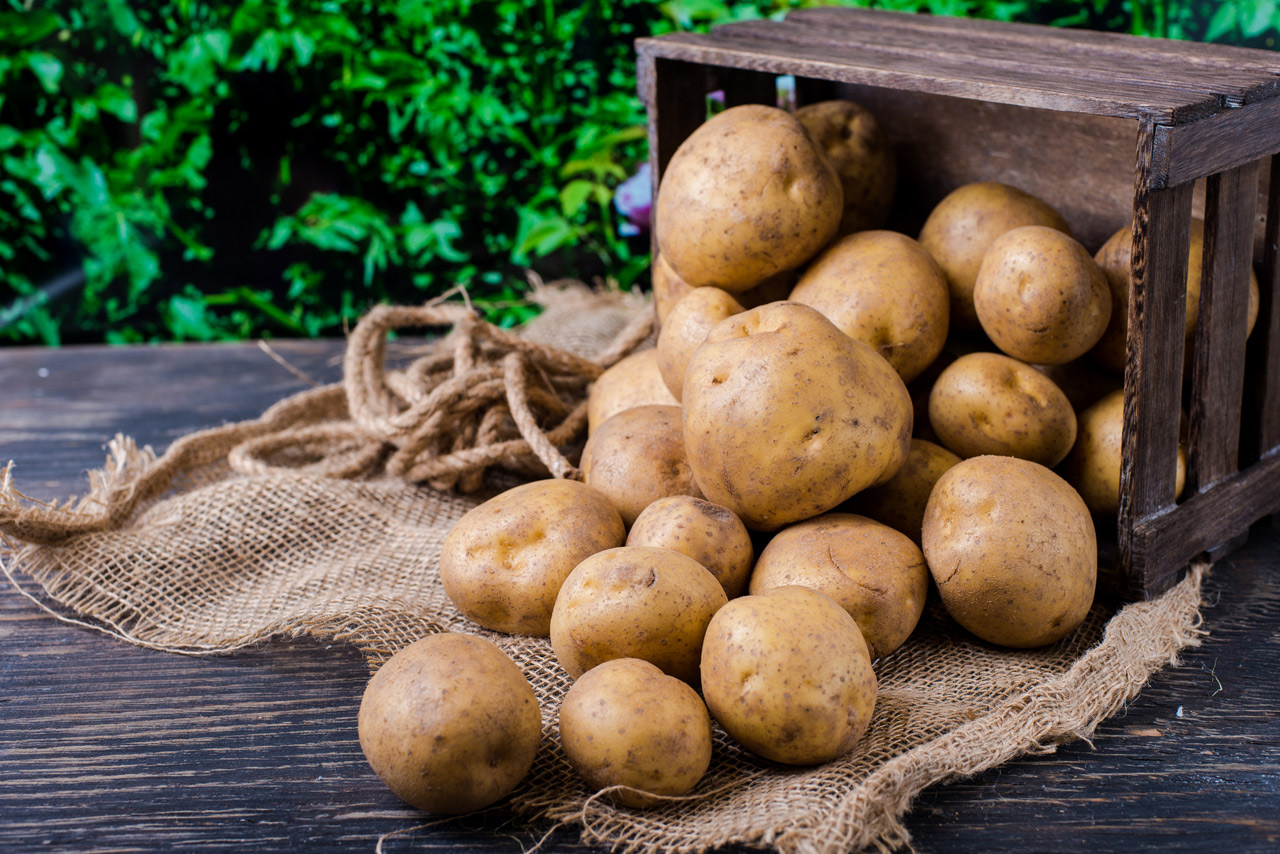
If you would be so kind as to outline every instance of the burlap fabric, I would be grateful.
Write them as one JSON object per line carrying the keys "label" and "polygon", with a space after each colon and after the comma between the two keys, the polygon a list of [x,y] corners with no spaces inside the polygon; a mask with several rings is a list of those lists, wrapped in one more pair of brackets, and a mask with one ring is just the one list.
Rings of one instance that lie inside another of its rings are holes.
{"label": "burlap fabric", "polygon": [[453,522],[484,497],[541,466],[571,477],[572,466],[560,453],[578,437],[581,399],[600,367],[644,339],[646,307],[627,297],[572,290],[548,295],[549,310],[519,338],[495,333],[452,307],[437,317],[465,327],[403,371],[384,371],[386,329],[423,318],[389,309],[351,336],[343,385],[320,388],[283,401],[256,420],[197,433],[175,443],[162,458],[118,437],[104,469],[93,474],[90,494],[73,506],[53,507],[25,502],[6,477],[0,491],[0,557],[11,580],[28,590],[34,580],[44,605],[139,645],[184,653],[223,653],[281,636],[348,641],[375,665],[425,633],[448,630],[485,635],[510,653],[533,683],[543,709],[544,741],[532,772],[512,798],[512,808],[531,816],[580,826],[584,839],[630,852],[692,852],[730,843],[759,844],[787,852],[891,850],[909,843],[901,818],[922,788],[1087,736],[1198,635],[1201,566],[1167,595],[1114,613],[1099,604],[1076,633],[1050,648],[1028,652],[1002,650],[977,642],[932,607],[907,645],[875,664],[881,688],[870,730],[852,754],[822,767],[789,769],[755,758],[717,731],[712,768],[692,795],[646,811],[624,809],[584,787],[558,746],[557,714],[569,681],[545,640],[503,636],[479,630],[459,614],[442,591],[437,564],[442,541]]}

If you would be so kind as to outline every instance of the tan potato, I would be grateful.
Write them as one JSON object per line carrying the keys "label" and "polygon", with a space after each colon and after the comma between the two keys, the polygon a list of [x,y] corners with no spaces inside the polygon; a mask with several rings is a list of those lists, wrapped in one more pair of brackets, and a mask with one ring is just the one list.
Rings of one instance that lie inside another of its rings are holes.
{"label": "tan potato", "polygon": [[737,514],[750,529],[769,530],[830,510],[861,489],[889,479],[907,457],[912,422],[911,401],[905,385],[890,365],[870,348],[847,337],[817,311],[795,303],[774,303],[736,315],[715,326],[689,363],[683,392],[685,445],[694,476],[705,497]]}
{"label": "tan potato", "polygon": [[821,592],[839,603],[856,621],[873,661],[897,649],[910,635],[922,615],[929,587],[929,574],[921,549],[905,535],[879,522],[855,514],[829,513],[787,527],[775,535],[761,553],[751,577],[750,592],[753,596],[774,588],[797,585]]}
{"label": "tan potato", "polygon": [[507,633],[547,637],[550,630],[552,612],[560,587],[578,563],[590,555],[623,544],[626,533],[622,518],[609,500],[598,491],[575,481],[551,479],[527,483],[504,492],[469,511],[452,527],[441,548],[440,571],[445,592],[463,614],[482,627]]}
{"label": "tan potato", "polygon": [[1036,369],[1053,381],[1064,393],[1075,411],[1079,413],[1119,387],[1118,381],[1115,376],[1101,369],[1089,357],[1058,365],[1031,365]]}
{"label": "tan potato", "polygon": [[677,401],[681,399],[684,375],[689,359],[705,339],[711,328],[721,321],[746,309],[727,292],[717,288],[706,287],[694,289],[680,300],[670,313],[659,334],[656,348],[659,372],[672,395]]}
{"label": "tan potato", "polygon": [[1006,356],[993,353],[973,353],[960,358],[943,371],[935,383],[929,398],[929,418],[941,444],[963,458],[989,454],[1014,456],[1052,467],[1067,455],[1075,440],[1077,428],[1075,413],[1065,395],[1049,378],[1028,365]]}
{"label": "tan potato", "polygon": [[[1123,389],[1109,394],[1079,415],[1079,430],[1075,444],[1064,464],[1063,475],[1080,494],[1088,507],[1095,513],[1112,514],[1118,513],[1120,477],[1122,459]],[[1186,467],[1186,448],[1179,445],[1175,463],[1175,498],[1180,496],[1185,485]]]}
{"label": "tan potato", "polygon": [[1111,311],[1111,298],[1106,276],[1084,247],[1063,232],[1043,226],[1024,226],[1004,233],[993,241],[982,261],[973,291],[974,307],[984,331],[1003,352],[1026,363],[1063,364],[1083,356],[1097,343],[1107,326]]}
{"label": "tan potato", "polygon": [[631,546],[607,550],[586,559],[575,568],[560,590],[551,622],[551,643],[560,664],[574,679],[605,661],[620,658],[639,658],[654,664],[664,672],[697,687],[703,638],[712,616],[728,601],[721,585],[709,571],[689,557],[669,549]]}
{"label": "tan potato", "polygon": [[888,139],[872,114],[858,104],[845,100],[833,100],[802,106],[794,114],[808,130],[831,162],[840,178],[843,190],[844,206],[840,227],[841,234],[883,227],[889,216],[897,181],[896,159]]}
{"label": "tan potato", "polygon": [[1097,540],[1092,518],[1081,497],[1067,482],[1042,465],[1010,457],[982,456],[960,462],[940,478],[930,498],[923,523],[923,550],[947,611],[959,624],[984,640],[1004,646],[1023,648],[1042,646],[1063,638],[1082,622],[1092,605],[1097,577]]}
{"label": "tan potato", "polygon": [[628,788],[611,793],[612,798],[626,806],[648,807],[662,802],[654,796],[679,796],[690,792],[706,773],[712,754],[712,733],[709,713],[699,695],[685,682],[666,675],[651,663],[631,657],[604,662],[581,676],[568,690],[560,710],[560,736],[565,755],[578,774],[597,790],[620,785]]}
{"label": "tan potato", "polygon": [[441,814],[461,814],[484,808],[512,792],[529,771],[541,739],[541,717],[535,693],[518,666],[493,643],[474,636],[447,633],[427,636],[396,653],[375,673],[365,688],[358,715],[358,741],[372,768],[395,794],[418,809]]}
{"label": "tan potato", "polygon": [[647,405],[680,405],[668,389],[658,369],[656,349],[649,348],[629,355],[605,371],[594,383],[588,397],[588,433],[592,432],[607,419],[629,408]]}
{"label": "tan potato", "polygon": [[877,683],[865,641],[855,621],[837,602],[818,592],[792,585],[735,599],[719,611],[708,627],[701,664],[703,694],[711,714],[738,743],[766,759],[792,765],[817,764],[835,759],[851,750],[866,731],[875,706]]}
{"label": "tan potato", "polygon": [[673,495],[701,496],[686,456],[681,423],[682,413],[678,406],[642,406],[625,410],[605,421],[589,437],[582,453],[581,466],[585,483],[597,490],[611,501],[629,528],[645,508],[658,499]]}
{"label": "tan potato", "polygon": [[[660,328],[665,323],[674,305],[682,298],[695,289],[679,277],[659,252],[655,257],[652,267],[653,298]],[[795,283],[797,274],[796,270],[787,270],[769,278],[753,288],[733,295],[743,307],[749,309],[772,302],[786,299]]]}
{"label": "tan potato", "polygon": [[745,592],[755,559],[754,548],[748,531],[739,518],[728,509],[703,499],[690,496],[672,496],[654,501],[639,515],[629,532],[626,545],[668,548],[694,559],[715,575],[729,599]]}
{"label": "tan potato", "polygon": [[920,243],[938,262],[947,278],[951,299],[950,321],[954,328],[976,330],[980,326],[973,301],[973,290],[982,259],[992,242],[1003,233],[1028,224],[1046,226],[1070,234],[1066,221],[1046,203],[1014,187],[994,182],[981,182],[962,186],[948,194],[931,212],[919,236]]}
{"label": "tan potato", "polygon": [[728,109],[699,126],[677,149],[660,181],[655,211],[655,235],[662,254],[681,279],[696,287],[713,286],[735,293],[755,287],[773,275],[798,267],[821,249],[837,231],[844,203],[839,178],[802,124],[784,110],[760,105],[745,105]]}
{"label": "tan potato", "polygon": [[921,541],[921,528],[925,508],[933,487],[942,474],[960,461],[960,457],[948,450],[930,441],[913,438],[907,460],[894,476],[884,484],[860,492],[842,506],[845,511],[863,515],[885,524],[909,537],[917,546]]}
{"label": "tan potato", "polygon": [[928,367],[941,352],[948,333],[949,296],[945,277],[933,258],[912,238],[890,231],[863,231],[843,238],[825,249],[804,272],[791,294],[790,300],[815,308],[851,337],[872,347],[893,366],[905,382],[910,382]]}

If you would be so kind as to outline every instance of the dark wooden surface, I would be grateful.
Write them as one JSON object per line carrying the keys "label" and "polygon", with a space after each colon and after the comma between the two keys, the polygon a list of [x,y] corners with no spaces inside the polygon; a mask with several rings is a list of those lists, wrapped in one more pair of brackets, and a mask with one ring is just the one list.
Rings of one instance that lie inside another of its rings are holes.
{"label": "dark wooden surface", "polygon": [[[432,821],[399,803],[368,770],[356,743],[355,716],[367,671],[349,648],[278,643],[229,657],[198,659],[147,651],[52,619],[0,581],[0,851],[372,851],[380,835]],[[1280,849],[1280,538],[1280,529],[1262,529],[1214,571],[1208,583],[1205,644],[1187,654],[1182,666],[1161,672],[1124,713],[1100,726],[1092,748],[1081,743],[924,793],[907,821],[921,852],[1029,851],[1154,852],[1270,852]],[[252,345],[114,349],[0,350],[0,458],[13,458],[16,483],[30,495],[48,500],[82,491],[85,469],[101,464],[105,440],[119,430],[160,449],[187,431],[250,416],[304,385]],[[525,851],[545,831],[497,809],[388,839],[383,850]],[[275,344],[288,360],[317,379],[335,379],[339,343]],[[558,831],[546,851],[585,851],[573,831]]]}

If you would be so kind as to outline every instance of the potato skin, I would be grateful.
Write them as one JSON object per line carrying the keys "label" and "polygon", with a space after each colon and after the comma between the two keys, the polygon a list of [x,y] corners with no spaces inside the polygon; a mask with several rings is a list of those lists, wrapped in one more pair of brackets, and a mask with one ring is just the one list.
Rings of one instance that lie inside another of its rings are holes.
{"label": "potato skin", "polygon": [[581,777],[596,789],[625,785],[639,791],[619,790],[610,797],[626,806],[647,807],[662,802],[651,795],[674,796],[688,794],[705,774],[712,755],[712,733],[709,713],[699,695],[685,682],[666,675],[651,663],[630,657],[603,662],[582,675],[568,690],[560,711],[560,739],[567,758]]}
{"label": "potato skin", "polygon": [[656,349],[650,348],[633,353],[619,361],[604,372],[594,383],[588,397],[588,433],[592,432],[607,419],[629,408],[646,405],[666,405],[675,406],[680,403],[671,395],[658,369]]}
{"label": "potato skin", "polygon": [[706,287],[694,289],[683,297],[671,311],[659,334],[656,347],[658,368],[666,386],[677,401],[681,399],[685,371],[692,355],[705,339],[710,329],[724,319],[744,311],[744,307],[731,294],[718,288]]}
{"label": "potato skin", "polygon": [[672,495],[702,496],[687,460],[682,431],[682,412],[678,406],[640,406],[623,411],[605,421],[590,435],[582,452],[581,465],[585,483],[609,499],[629,528],[646,506],[658,499]]}
{"label": "potato skin", "polygon": [[910,237],[891,231],[864,231],[844,237],[827,248],[810,264],[793,289],[789,300],[815,308],[851,337],[873,347],[909,383],[932,363],[945,345],[949,324],[949,296],[945,277],[932,256]]}
{"label": "potato skin", "polygon": [[861,489],[889,479],[907,457],[912,423],[911,397],[893,368],[869,347],[846,336],[817,311],[795,303],[781,301],[736,315],[716,325],[688,364],[683,394],[684,433],[689,462],[704,497],[735,512],[751,530],[770,530],[830,510]]}
{"label": "potato skin", "polygon": [[680,278],[694,287],[715,286],[735,294],[753,287],[775,274],[795,268],[811,257],[836,234],[844,204],[839,178],[802,124],[786,111],[759,105],[744,105],[725,110],[696,129],[675,152],[661,180],[655,207],[655,235],[660,251]]}
{"label": "potato skin", "polygon": [[366,686],[358,714],[358,736],[361,747],[372,768],[396,795],[419,809],[438,814],[461,814],[484,808],[510,793],[527,774],[541,740],[541,717],[535,693],[517,665],[494,644],[472,635],[432,634],[397,652],[374,675]]}
{"label": "potato skin", "polygon": [[552,610],[561,585],[579,562],[594,553],[621,545],[626,535],[623,520],[608,499],[590,487],[574,481],[549,479],[524,484],[502,493],[472,509],[455,524],[442,544],[440,573],[446,593],[462,613],[482,627],[508,633],[547,637],[550,630]]}
{"label": "potato skin", "polygon": [[750,593],[754,595],[776,588],[794,584],[821,592],[839,603],[856,620],[873,661],[897,649],[910,635],[922,615],[929,587],[929,574],[921,549],[904,534],[864,516],[842,513],[829,513],[795,524],[777,533],[761,553],[751,578]]}
{"label": "potato skin", "polygon": [[904,534],[919,546],[921,540],[921,529],[925,508],[932,489],[943,473],[960,461],[960,457],[940,445],[913,437],[907,459],[895,475],[886,483],[860,492],[842,506],[842,511],[863,515],[882,523]]}
{"label": "potato skin", "polygon": [[1077,428],[1076,417],[1064,393],[1046,376],[1028,365],[1006,356],[993,353],[973,353],[956,360],[937,378],[929,399],[929,418],[941,444],[963,458],[992,454],[1013,456],[1051,466],[1061,461],[1069,452],[1075,440]]}
{"label": "potato skin", "polygon": [[889,216],[897,180],[896,158],[888,139],[871,112],[856,103],[845,100],[832,100],[801,106],[794,115],[806,128],[832,164],[840,178],[843,191],[844,205],[839,232],[845,234],[883,227]]}
{"label": "potato skin", "polygon": [[728,509],[701,498],[690,496],[671,496],[652,502],[638,517],[629,532],[626,546],[646,546],[671,549],[694,559],[714,575],[731,600],[746,590],[755,559],[754,548],[748,531],[739,518]]}
{"label": "potato skin", "polygon": [[663,672],[697,686],[701,648],[708,623],[728,599],[712,573],[692,559],[668,549],[630,546],[606,550],[582,561],[567,578],[558,596],[551,622],[551,643],[560,664],[575,679],[605,661],[620,658],[639,658],[658,666]]}
{"label": "potato skin", "polygon": [[1018,648],[1031,648],[1055,642],[1074,630],[1089,612],[1094,596],[1097,572],[1097,540],[1092,518],[1082,499],[1068,483],[1043,466],[1011,457],[983,456],[963,461],[941,476],[930,497],[923,524],[923,550],[946,609],[959,624],[987,642]]}
{"label": "potato skin", "polygon": [[[679,278],[660,252],[655,255],[651,269],[653,298],[659,329],[664,323],[677,302],[696,288]],[[797,274],[795,270],[787,270],[770,277],[754,287],[734,295],[743,308],[752,308],[772,302],[786,299],[795,283]]]}
{"label": "potato skin", "polygon": [[852,617],[833,599],[803,587],[789,586],[735,599],[718,612],[708,629],[702,655],[702,684],[704,697],[711,714],[738,743],[766,759],[792,765],[820,764],[845,754],[854,747],[869,725],[876,700],[877,682],[861,632]]}

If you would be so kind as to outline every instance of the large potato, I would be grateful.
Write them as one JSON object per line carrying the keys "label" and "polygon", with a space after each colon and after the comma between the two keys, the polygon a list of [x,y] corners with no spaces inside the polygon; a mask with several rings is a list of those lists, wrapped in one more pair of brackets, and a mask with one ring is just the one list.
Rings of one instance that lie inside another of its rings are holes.
{"label": "large potato", "polygon": [[397,652],[373,675],[364,692],[357,719],[359,744],[371,766],[393,792],[411,805],[432,813],[459,814],[481,809],[510,793],[529,771],[541,739],[541,718],[535,692],[517,665],[495,645],[480,638],[462,634],[430,635]]}
{"label": "large potato", "polygon": [[731,294],[718,288],[705,287],[694,289],[684,296],[671,311],[659,334],[656,349],[659,372],[674,398],[681,400],[685,370],[692,355],[703,342],[711,328],[726,318],[746,310]]}
{"label": "large potato", "polygon": [[929,495],[942,474],[960,461],[960,457],[937,444],[913,437],[907,459],[895,475],[887,483],[861,491],[842,506],[842,510],[863,515],[885,524],[909,537],[916,544],[920,544],[922,522]]}
{"label": "large potato", "polygon": [[808,132],[791,114],[771,106],[745,105],[728,109],[704,123],[677,149],[661,179],[655,210],[655,238],[662,254],[680,278],[694,287],[713,286],[735,293],[752,288],[775,274],[797,267],[818,252],[836,233],[844,204],[839,178]]}
{"label": "large potato", "polygon": [[907,456],[912,422],[911,399],[900,377],[886,361],[867,346],[849,338],[813,308],[782,301],[730,317],[713,328],[688,365],[683,392],[684,436],[690,465],[704,497],[735,512],[750,529],[769,530],[830,510],[858,491],[891,478]]}
{"label": "large potato", "polygon": [[958,623],[982,639],[1004,646],[1026,648],[1047,645],[1064,637],[1083,621],[1093,602],[1097,572],[1097,540],[1092,518],[1082,499],[1068,483],[1041,465],[1012,457],[982,456],[960,462],[940,478],[928,502],[923,525],[923,550],[946,609]]}
{"label": "large potato", "polygon": [[650,503],[664,497],[674,495],[701,496],[687,460],[682,432],[682,413],[678,406],[641,406],[625,410],[603,422],[589,437],[582,453],[581,467],[585,483],[612,501],[628,528]]}
{"label": "large potato", "polygon": [[549,635],[552,612],[562,583],[583,559],[602,550],[622,545],[626,532],[622,519],[607,497],[579,482],[553,479],[524,484],[507,491],[470,510],[452,527],[441,548],[440,571],[445,592],[462,613],[482,627],[502,632],[545,637]]}
{"label": "large potato", "polygon": [[843,234],[883,227],[889,216],[897,180],[896,159],[887,137],[872,114],[856,103],[845,100],[833,100],[806,105],[796,110],[795,116],[809,131],[834,167],[841,181],[845,203],[839,230]]}
{"label": "large potato", "polygon": [[711,572],[721,584],[730,599],[745,592],[755,559],[754,548],[748,531],[739,518],[730,510],[703,499],[690,496],[671,496],[654,502],[644,509],[630,529],[626,545],[668,548],[692,558]]}
{"label": "large potato", "polygon": [[774,761],[794,765],[823,763],[849,752],[867,730],[875,704],[878,686],[866,645],[855,621],[838,603],[821,593],[793,585],[735,599],[718,612],[707,631],[701,664],[703,694],[711,714],[735,740],[754,753]]}
{"label": "large potato", "polygon": [[[667,318],[677,302],[695,289],[677,275],[661,254],[657,253],[651,266],[653,297],[659,328],[666,323]],[[787,270],[769,278],[752,288],[734,295],[743,308],[751,308],[787,298],[796,280],[796,270]]]}
{"label": "large potato", "polygon": [[657,349],[649,348],[629,355],[605,371],[594,383],[588,397],[588,433],[593,432],[604,421],[620,412],[637,406],[652,405],[678,405],[679,401],[674,398],[663,380],[657,364]]}
{"label": "large potato", "polygon": [[625,806],[644,807],[662,802],[653,796],[676,796],[688,793],[706,773],[712,754],[712,734],[709,713],[696,691],[683,681],[667,675],[648,662],[628,657],[604,662],[581,676],[568,690],[560,711],[561,744],[571,765],[592,786],[598,789],[625,785],[611,796]]}

